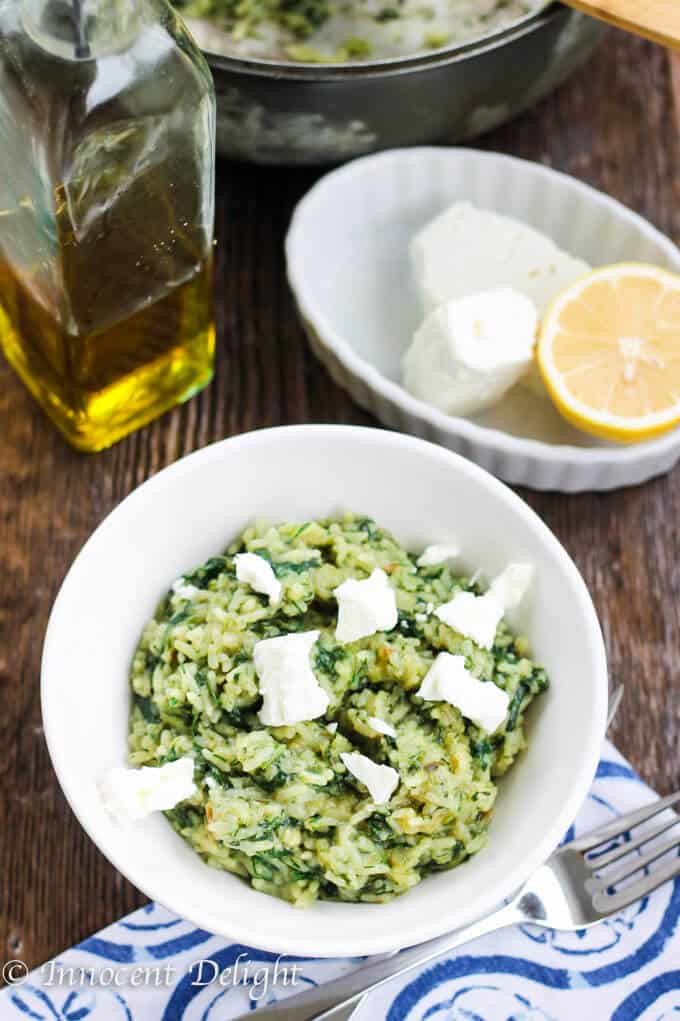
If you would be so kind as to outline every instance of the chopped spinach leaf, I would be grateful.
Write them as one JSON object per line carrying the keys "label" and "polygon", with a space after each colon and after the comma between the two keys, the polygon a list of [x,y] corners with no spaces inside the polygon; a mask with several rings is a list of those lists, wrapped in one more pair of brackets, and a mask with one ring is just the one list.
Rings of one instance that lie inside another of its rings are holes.
{"label": "chopped spinach leaf", "polygon": [[210,583],[226,570],[228,562],[226,557],[221,556],[211,558],[203,565],[190,574],[185,576],[186,583],[201,589],[206,589]]}
{"label": "chopped spinach leaf", "polygon": [[138,707],[144,719],[150,723],[157,723],[160,719],[160,713],[158,708],[151,698],[134,694],[134,705]]}
{"label": "chopped spinach leaf", "polygon": [[198,813],[193,809],[179,805],[165,812],[166,817],[170,819],[171,823],[179,830],[191,830],[198,823],[199,819]]}
{"label": "chopped spinach leaf", "polygon": [[365,824],[367,831],[375,843],[387,848],[406,847],[411,846],[411,841],[402,834],[397,833],[389,825],[384,817],[378,813],[374,813],[366,819]]}
{"label": "chopped spinach leaf", "polygon": [[509,706],[507,720],[505,728],[507,732],[514,730],[517,724],[524,700],[530,693],[529,686],[524,682],[520,682]]}
{"label": "chopped spinach leaf", "polygon": [[346,650],[340,646],[328,648],[320,644],[316,647],[315,656],[315,664],[318,669],[323,671],[330,675],[334,675],[337,663],[348,656]]}
{"label": "chopped spinach leaf", "polygon": [[414,617],[400,610],[398,612],[398,619],[397,630],[402,634],[408,637],[418,638],[422,636],[422,632]]}
{"label": "chopped spinach leaf", "polygon": [[381,531],[373,520],[369,518],[365,518],[357,523],[358,530],[365,533],[368,537],[370,541],[377,541],[380,539]]}
{"label": "chopped spinach leaf", "polygon": [[272,567],[277,578],[284,577],[289,574],[302,574],[310,570],[317,568],[322,564],[320,558],[313,558],[296,562],[291,561],[279,562],[272,561]]}
{"label": "chopped spinach leaf", "polygon": [[253,776],[259,786],[266,791],[271,792],[276,790],[284,786],[289,782],[290,776],[277,765],[272,775],[268,777],[264,777],[258,773]]}
{"label": "chopped spinach leaf", "polygon": [[161,658],[150,650],[146,650],[144,658],[144,662],[145,670],[152,674],[156,667],[161,662]]}
{"label": "chopped spinach leaf", "polygon": [[274,872],[266,856],[262,854],[257,854],[251,860],[251,867],[252,873],[255,877],[269,881],[273,880],[274,876]]}
{"label": "chopped spinach leaf", "polygon": [[239,707],[234,707],[233,709],[227,710],[223,708],[221,713],[220,722],[226,722],[229,726],[237,728],[242,728],[244,725],[243,715],[245,710]]}
{"label": "chopped spinach leaf", "polygon": [[478,741],[471,741],[470,746],[472,755],[479,763],[482,769],[488,769],[492,764],[496,746],[496,743],[488,738],[483,738]]}
{"label": "chopped spinach leaf", "polygon": [[549,681],[545,669],[541,667],[536,667],[533,671],[530,678],[530,685],[532,692],[537,694],[546,690],[549,686]]}

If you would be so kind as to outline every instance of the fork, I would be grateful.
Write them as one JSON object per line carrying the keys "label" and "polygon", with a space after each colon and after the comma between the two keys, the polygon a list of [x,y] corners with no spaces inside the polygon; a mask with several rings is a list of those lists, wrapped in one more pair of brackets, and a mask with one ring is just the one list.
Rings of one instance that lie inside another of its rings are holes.
{"label": "fork", "polygon": [[[494,913],[465,928],[370,964],[349,974],[287,999],[282,1003],[257,1011],[257,1021],[338,1021],[351,1018],[354,1009],[365,995],[392,979],[399,977],[466,943],[509,926],[525,923],[561,930],[586,929],[621,911],[680,874],[680,856],[675,855],[648,872],[648,868],[680,846],[680,830],[658,843],[659,838],[675,828],[680,821],[679,816],[666,810],[680,801],[679,791],[583,835],[560,848],[520,889],[513,899]],[[658,816],[662,817],[655,826],[627,839],[631,831]],[[632,852],[641,851],[648,844],[653,845],[646,851],[630,858]]]}

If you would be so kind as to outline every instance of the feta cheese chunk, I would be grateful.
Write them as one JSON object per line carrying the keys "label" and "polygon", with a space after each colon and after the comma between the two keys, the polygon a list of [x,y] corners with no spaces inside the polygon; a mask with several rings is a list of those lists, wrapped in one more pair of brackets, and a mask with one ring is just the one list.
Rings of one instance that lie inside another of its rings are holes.
{"label": "feta cheese chunk", "polygon": [[184,599],[191,600],[197,595],[200,590],[197,587],[190,584],[186,583],[184,578],[180,577],[171,585],[172,592]]}
{"label": "feta cheese chunk", "polygon": [[417,560],[417,566],[424,567],[439,565],[455,558],[460,554],[460,550],[458,546],[453,544],[435,544],[427,547]]}
{"label": "feta cheese chunk", "polygon": [[474,677],[471,672],[466,669],[464,657],[442,652],[436,658],[416,694],[427,701],[445,701],[458,708],[465,717],[490,734],[494,732],[503,722],[507,716],[509,701],[508,694],[492,682],[483,682]]}
{"label": "feta cheese chunk", "polygon": [[498,625],[503,617],[503,608],[497,599],[488,593],[478,596],[471,592],[462,591],[455,594],[452,600],[438,607],[435,611],[435,616],[461,634],[472,639],[480,647],[488,649],[492,647]]}
{"label": "feta cheese chunk", "polygon": [[341,758],[348,771],[357,779],[366,786],[373,801],[377,805],[386,804],[390,799],[399,782],[399,774],[394,768],[373,762],[370,758],[360,753],[341,753]]}
{"label": "feta cheese chunk", "polygon": [[375,732],[395,739],[397,735],[396,729],[386,722],[376,717],[370,716],[367,721],[369,725]]}
{"label": "feta cheese chunk", "polygon": [[337,641],[346,644],[374,634],[379,631],[390,631],[396,626],[398,619],[395,590],[390,586],[387,576],[383,570],[378,568],[365,580],[348,579],[333,591],[338,603],[338,619],[335,635]]}
{"label": "feta cheese chunk", "polygon": [[415,276],[427,313],[448,301],[488,289],[511,288],[527,297],[536,307],[540,316],[559,292],[589,271],[590,267],[587,263],[564,252],[548,237],[527,224],[492,211],[480,209],[468,202],[456,202],[430,222],[418,233],[411,243],[410,256]]}
{"label": "feta cheese chunk", "polygon": [[327,729],[332,735],[336,734],[338,728],[338,724],[335,720],[327,724]]}
{"label": "feta cheese chunk", "polygon": [[489,589],[484,595],[478,596],[471,592],[457,592],[453,599],[437,608],[434,615],[461,634],[470,638],[483,648],[491,649],[498,626],[505,612],[518,606],[526,593],[533,577],[533,569],[531,565],[519,563],[511,563],[492,583]]}
{"label": "feta cheese chunk", "polygon": [[532,565],[518,562],[509,564],[501,574],[492,582],[489,591],[503,607],[504,611],[515,609],[521,602],[529,588],[533,579],[534,570]]}
{"label": "feta cheese chunk", "polygon": [[450,415],[465,415],[484,409],[498,402],[504,395],[526,372],[532,362],[538,322],[536,307],[526,296],[509,288],[482,291],[446,302],[432,312],[416,332],[412,343],[403,358],[403,383],[407,390],[419,399]]}
{"label": "feta cheese chunk", "polygon": [[184,757],[157,767],[144,766],[138,769],[115,767],[108,771],[99,784],[99,792],[109,814],[120,824],[129,824],[139,820],[156,811],[173,809],[180,802],[192,796],[197,791],[193,781],[194,761],[189,757]]}
{"label": "feta cheese chunk", "polygon": [[259,679],[263,705],[258,715],[261,722],[268,726],[281,726],[314,719],[324,714],[329,704],[329,696],[319,684],[310,664],[310,651],[320,635],[318,630],[306,632],[294,633],[260,641],[255,644],[253,655],[255,669]]}
{"label": "feta cheese chunk", "polygon": [[271,604],[278,603],[281,597],[282,588],[281,584],[277,579],[270,563],[262,557],[252,553],[237,554],[234,558],[236,570],[236,576],[239,581],[249,585],[254,591],[267,595]]}

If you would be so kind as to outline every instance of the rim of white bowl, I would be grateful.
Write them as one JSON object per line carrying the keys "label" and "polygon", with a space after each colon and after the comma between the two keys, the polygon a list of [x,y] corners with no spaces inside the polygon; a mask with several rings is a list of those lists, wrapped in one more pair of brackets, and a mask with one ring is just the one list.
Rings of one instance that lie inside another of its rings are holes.
{"label": "rim of white bowl", "polygon": [[562,568],[573,580],[588,626],[584,639],[589,641],[593,667],[593,712],[587,723],[589,731],[586,752],[574,773],[572,785],[555,816],[528,857],[510,868],[493,888],[471,900],[457,915],[456,927],[466,925],[493,911],[509,896],[549,857],[569,828],[586,797],[597,769],[606,728],[608,680],[605,646],[594,604],[576,565],[551,530],[523,500],[490,473],[460,455],[428,441],[388,430],[348,425],[299,425],[268,428],[223,439],[176,461],[137,487],[103,519],[74,559],[51,609],[43,648],[41,671],[41,704],[45,737],[51,760],[64,795],[83,829],[114,867],[148,897],[208,932],[274,953],[314,957],[353,957],[389,952],[443,935],[450,927],[433,916],[421,919],[417,925],[409,922],[404,931],[385,932],[383,939],[367,939],[359,931],[348,937],[343,932],[320,947],[318,934],[305,933],[304,912],[291,906],[291,927],[286,932],[285,945],[272,932],[268,921],[228,917],[223,911],[194,910],[189,890],[165,890],[162,880],[139,874],[133,861],[108,851],[102,827],[79,802],[77,777],[71,777],[63,759],[63,743],[53,729],[51,705],[59,696],[59,675],[52,676],[51,661],[59,639],[62,617],[68,618],[69,589],[75,566],[95,546],[104,540],[118,513],[144,499],[148,490],[162,488],[169,478],[201,463],[219,459],[225,446],[253,447],[275,443],[282,432],[318,437],[351,436],[362,442],[368,441],[417,449],[472,478],[506,507],[523,516],[550,547]]}
{"label": "rim of white bowl", "polygon": [[615,215],[632,223],[647,237],[663,247],[674,264],[674,270],[680,274],[680,250],[674,242],[643,217],[612,197],[566,173],[534,162],[510,155],[464,147],[421,146],[395,149],[359,158],[324,175],[302,198],[295,207],[285,241],[288,279],[302,317],[311,324],[321,344],[327,348],[350,374],[362,380],[369,388],[407,413],[444,433],[512,455],[523,455],[536,461],[590,466],[629,465],[648,458],[655,459],[680,445],[680,431],[676,428],[655,439],[630,445],[584,448],[568,444],[553,444],[512,434],[456,416],[451,416],[414,397],[399,384],[389,379],[370,363],[356,353],[348,342],[328,321],[321,305],[307,293],[301,239],[305,229],[304,220],[323,193],[332,190],[338,179],[359,174],[369,167],[426,153],[436,159],[474,158],[487,163],[498,163],[519,167],[528,175],[559,180],[563,185],[591,201],[606,207]]}

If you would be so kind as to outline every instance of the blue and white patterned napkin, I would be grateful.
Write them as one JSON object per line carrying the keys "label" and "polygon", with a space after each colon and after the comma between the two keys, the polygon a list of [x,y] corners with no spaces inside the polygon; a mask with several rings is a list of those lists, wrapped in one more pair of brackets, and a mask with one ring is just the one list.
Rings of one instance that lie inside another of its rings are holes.
{"label": "blue and white patterned napkin", "polygon": [[[369,997],[354,1016],[361,1021],[680,1021],[680,878],[618,916],[584,933],[561,933],[523,926],[486,936],[412,975],[393,983]],[[0,992],[0,1021],[225,1021],[357,967],[358,960],[331,961],[284,958],[238,944],[230,944],[174,916],[157,904],[149,904],[25,976],[21,962],[7,962],[5,976],[19,981]],[[651,800],[654,796],[611,745],[606,742],[594,785],[568,837],[572,837]]]}

